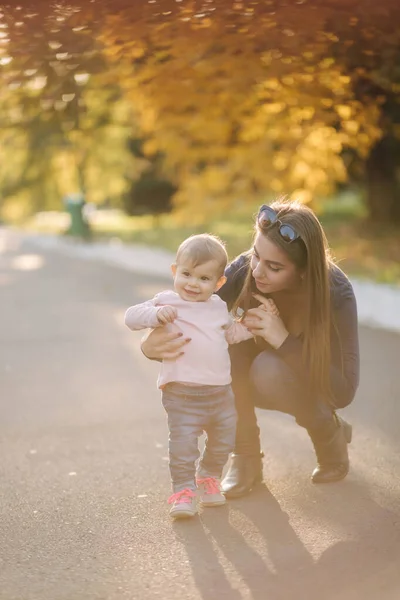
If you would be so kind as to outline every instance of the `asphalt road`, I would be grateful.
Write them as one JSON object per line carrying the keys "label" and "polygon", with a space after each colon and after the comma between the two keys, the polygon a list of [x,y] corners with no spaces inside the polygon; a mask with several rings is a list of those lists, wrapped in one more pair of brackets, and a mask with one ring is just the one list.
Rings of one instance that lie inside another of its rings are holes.
{"label": "asphalt road", "polygon": [[328,486],[313,486],[308,479],[315,462],[308,436],[287,416],[269,412],[260,413],[265,461],[265,485],[247,498],[230,502],[226,507],[204,510],[196,520],[171,524],[166,500],[170,492],[167,462],[167,429],[156,383],[157,365],[143,358],[138,347],[139,335],[130,333],[122,323],[126,306],[149,297],[164,287],[166,283],[100,264],[43,252],[3,231],[0,242],[0,600],[215,600],[398,600],[400,596],[400,381],[400,336],[361,328],[362,382],[355,403],[344,413],[355,427],[351,453],[352,470],[346,481]]}

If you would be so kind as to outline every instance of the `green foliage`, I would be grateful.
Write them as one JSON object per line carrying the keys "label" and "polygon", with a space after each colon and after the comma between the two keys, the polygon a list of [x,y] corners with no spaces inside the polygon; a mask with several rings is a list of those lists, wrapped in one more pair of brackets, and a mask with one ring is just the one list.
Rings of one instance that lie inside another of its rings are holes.
{"label": "green foliage", "polygon": [[139,176],[135,177],[132,182],[130,188],[124,196],[124,207],[128,215],[133,215],[150,214],[157,215],[170,212],[172,209],[172,197],[176,193],[177,189],[172,182],[163,177],[162,171],[163,157],[161,153],[157,153],[148,158],[144,150],[145,140],[137,138],[130,138],[128,144],[129,148],[137,162],[142,163],[142,169]]}
{"label": "green foliage", "polygon": [[[7,31],[7,44],[0,48],[1,77],[0,108],[0,134],[2,153],[13,156],[13,163],[1,161],[0,174],[3,214],[22,216],[40,210],[59,208],[66,193],[84,192],[88,201],[100,203],[107,198],[117,203],[127,187],[125,175],[131,168],[131,156],[126,148],[126,141],[131,129],[131,111],[128,103],[123,97],[118,80],[107,67],[96,32],[95,21],[84,21],[91,16],[61,5],[37,6],[35,10],[24,13],[15,6],[8,7],[0,18],[3,31]],[[19,203],[23,210],[14,210]]]}
{"label": "green foliage", "polygon": [[124,206],[128,215],[151,214],[160,214],[170,212],[172,208],[171,200],[174,193],[176,192],[176,188],[169,181],[158,178],[154,171],[147,171],[141,175],[139,179],[133,182],[131,189],[125,197],[125,202]]}

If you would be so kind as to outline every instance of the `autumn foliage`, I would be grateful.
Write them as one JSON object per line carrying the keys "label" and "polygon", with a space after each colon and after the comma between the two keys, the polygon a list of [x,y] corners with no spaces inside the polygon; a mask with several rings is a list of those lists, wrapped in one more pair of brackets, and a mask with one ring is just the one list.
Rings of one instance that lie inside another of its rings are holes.
{"label": "autumn foliage", "polygon": [[[64,35],[63,48],[88,71],[92,70],[100,85],[116,86],[121,99],[129,106],[132,135],[147,140],[142,149],[150,163],[155,156],[163,156],[162,173],[177,189],[174,199],[175,210],[184,214],[219,212],[238,203],[251,202],[281,193],[289,194],[316,205],[341,184],[357,184],[366,188],[371,214],[377,218],[400,220],[400,203],[395,161],[392,168],[387,160],[382,161],[382,154],[388,146],[392,155],[398,155],[400,131],[399,93],[400,89],[399,56],[400,33],[392,23],[400,23],[400,6],[393,0],[359,2],[355,0],[270,0],[260,1],[210,0],[157,0],[130,2],[121,0],[88,2],[75,0],[62,5],[70,9],[62,24]],[[80,39],[92,41],[89,50],[77,51],[69,41],[81,26],[84,32]],[[377,199],[383,179],[385,183],[385,197]],[[42,52],[36,45],[30,62]],[[57,85],[46,95],[55,99]]]}

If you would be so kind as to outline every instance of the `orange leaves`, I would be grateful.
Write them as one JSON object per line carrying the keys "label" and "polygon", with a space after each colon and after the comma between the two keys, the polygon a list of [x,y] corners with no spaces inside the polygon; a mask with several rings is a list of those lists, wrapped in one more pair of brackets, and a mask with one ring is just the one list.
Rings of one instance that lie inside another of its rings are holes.
{"label": "orange leaves", "polygon": [[347,120],[351,117],[352,111],[351,106],[342,104],[340,104],[335,106],[335,109],[341,119],[346,120]]}
{"label": "orange leaves", "polygon": [[[368,99],[357,97],[356,79],[369,76],[370,67],[356,61],[366,51],[377,52],[377,30],[368,21],[365,11],[357,14],[357,2],[340,3],[340,19],[335,12],[336,8],[323,2],[310,3],[244,2],[239,0],[199,3],[189,0],[178,2],[158,0],[140,11],[131,7],[104,22],[102,37],[106,53],[115,69],[123,74],[123,89],[135,112],[138,128],[146,137],[145,153],[160,151],[165,155],[164,171],[180,188],[175,200],[176,206],[189,212],[203,200],[210,211],[238,198],[254,201],[255,189],[262,197],[271,192],[295,192],[306,201],[331,192],[337,182],[346,180],[346,170],[342,158],[343,149],[350,147],[364,158],[381,134],[381,117],[385,94],[377,94]],[[355,29],[361,38],[354,39]]]}
{"label": "orange leaves", "polygon": [[[258,188],[261,194],[305,189],[312,193],[326,193],[332,180],[344,178],[337,161],[333,160],[341,149],[341,143],[321,134],[321,127],[316,129],[321,110],[315,103],[315,91],[306,87],[312,84],[327,87],[328,77],[318,83],[314,72],[306,73],[293,58],[284,66],[270,53],[258,54],[253,48],[243,48],[239,37],[225,38],[222,23],[216,22],[212,37],[199,29],[188,38],[180,25],[174,24],[157,31],[156,40],[150,33],[147,48],[140,53],[146,60],[135,67],[136,49],[129,55],[133,62],[132,76],[125,82],[125,89],[137,113],[139,126],[150,139],[145,146],[145,153],[160,149],[165,155],[164,169],[178,184],[180,189],[176,197],[176,205],[181,210],[191,211],[206,198],[212,199],[207,210],[217,209],[240,195],[242,200],[254,200],[254,189]],[[171,27],[176,35],[171,43]],[[278,154],[273,146],[277,144],[281,150]],[[163,49],[149,52],[152,47]],[[219,48],[215,48],[217,38]]]}

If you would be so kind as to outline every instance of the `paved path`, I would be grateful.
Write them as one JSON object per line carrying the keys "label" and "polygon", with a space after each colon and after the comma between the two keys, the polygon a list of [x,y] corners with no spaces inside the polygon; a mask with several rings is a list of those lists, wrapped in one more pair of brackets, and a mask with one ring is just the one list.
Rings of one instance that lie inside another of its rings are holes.
{"label": "paved path", "polygon": [[254,494],[218,509],[209,509],[191,522],[170,524],[165,500],[169,493],[165,419],[155,384],[157,365],[143,359],[138,348],[139,335],[130,333],[122,324],[126,306],[154,294],[165,283],[113,267],[56,254],[35,247],[9,234],[0,240],[0,600],[223,600],[398,600],[400,596],[400,444],[399,439],[400,405],[399,361],[400,335],[361,328],[362,383],[357,399],[345,415],[354,423],[355,433],[351,451],[352,471],[346,481],[329,486],[312,486],[308,480],[315,461],[307,435],[286,416],[268,412],[260,413],[267,485]]}

